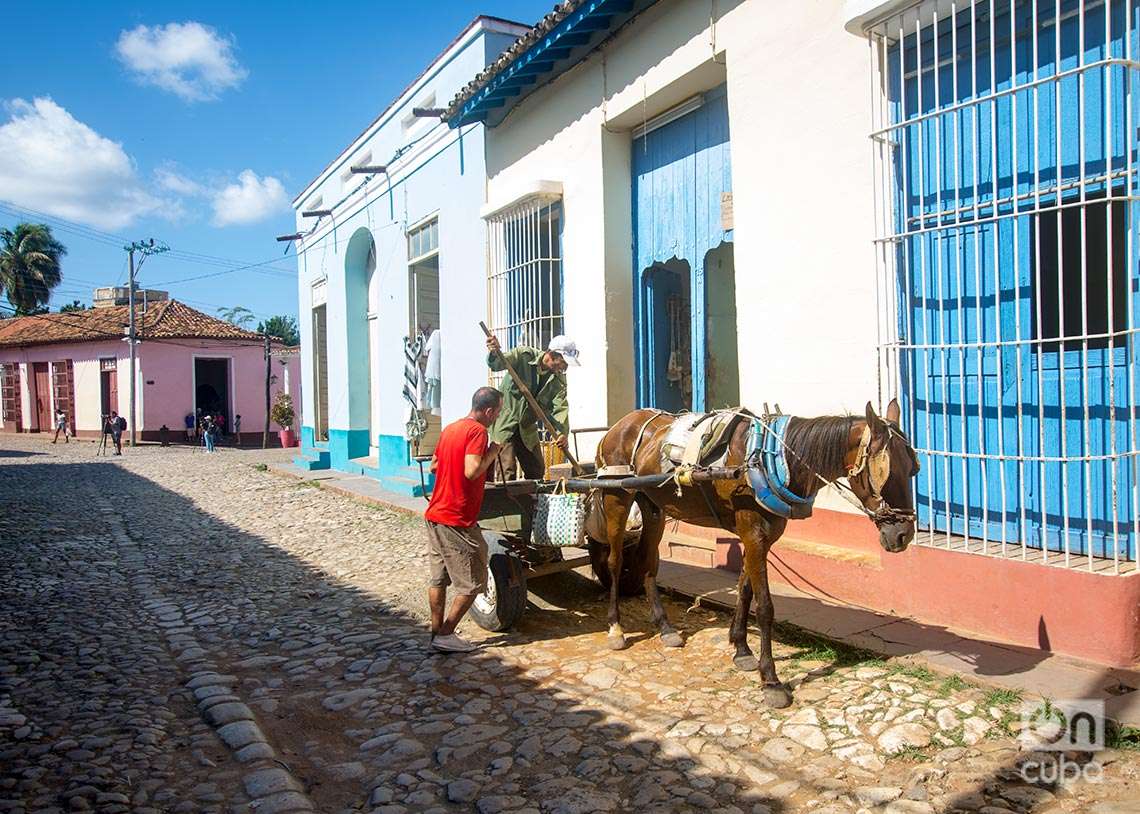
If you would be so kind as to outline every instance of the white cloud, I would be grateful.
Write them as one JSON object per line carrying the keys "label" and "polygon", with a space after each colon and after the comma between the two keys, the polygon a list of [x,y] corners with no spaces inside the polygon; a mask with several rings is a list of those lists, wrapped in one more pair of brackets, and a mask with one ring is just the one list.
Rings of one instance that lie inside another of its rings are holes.
{"label": "white cloud", "polygon": [[180,195],[191,196],[200,196],[208,194],[208,190],[202,185],[185,176],[172,166],[168,165],[157,168],[154,172],[155,181],[161,188]]}
{"label": "white cloud", "polygon": [[286,210],[289,202],[284,186],[278,179],[270,176],[260,178],[252,170],[246,169],[239,174],[238,181],[227,185],[214,193],[212,203],[214,211],[213,223],[217,226],[252,223]]}
{"label": "white cloud", "polygon": [[151,27],[143,25],[121,33],[116,44],[118,57],[138,81],[165,89],[190,102],[216,99],[222,91],[237,86],[249,73],[239,64],[233,53],[234,38],[221,36],[215,29],[197,22],[185,22]]}
{"label": "white cloud", "polygon": [[19,205],[105,229],[118,229],[164,206],[164,202],[147,191],[140,182],[133,163],[121,145],[101,135],[48,97],[32,100],[15,99],[6,105],[11,118],[0,127],[0,197]]}

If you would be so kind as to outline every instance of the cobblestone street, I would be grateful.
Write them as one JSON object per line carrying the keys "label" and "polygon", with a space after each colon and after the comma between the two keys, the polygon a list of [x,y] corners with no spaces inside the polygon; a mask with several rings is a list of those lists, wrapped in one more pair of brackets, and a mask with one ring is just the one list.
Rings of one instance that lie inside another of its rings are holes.
{"label": "cobblestone street", "polygon": [[939,676],[907,662],[886,661],[784,630],[776,649],[781,677],[795,685],[795,703],[787,710],[766,710],[755,677],[732,671],[725,615],[667,600],[668,614],[687,639],[684,649],[666,650],[653,635],[643,600],[626,600],[623,623],[634,644],[618,654],[605,649],[605,602],[595,582],[575,572],[532,582],[532,604],[518,631],[488,635],[467,621],[460,632],[483,642],[476,655],[444,657],[427,649],[425,538],[420,520],[263,471],[261,453],[146,447],[99,459],[92,443],[51,446],[44,440],[5,438],[0,451],[0,812],[117,812],[460,811],[577,814],[599,811],[817,812],[1074,812],[1101,814],[1140,812],[1140,752],[1110,749],[1098,757],[1102,781],[1036,788],[1020,780],[1019,763],[1034,754],[1017,749],[1017,695]]}

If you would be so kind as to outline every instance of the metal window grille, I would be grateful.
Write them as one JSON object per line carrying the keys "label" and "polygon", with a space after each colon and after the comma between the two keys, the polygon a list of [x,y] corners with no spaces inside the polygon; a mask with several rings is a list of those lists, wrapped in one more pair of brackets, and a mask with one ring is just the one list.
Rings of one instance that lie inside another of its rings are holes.
{"label": "metal window grille", "polygon": [[563,304],[561,238],[562,208],[559,201],[537,198],[488,217],[488,324],[505,349],[522,344],[545,349],[552,337],[563,332]]}
{"label": "metal window grille", "polygon": [[924,467],[915,488],[923,544],[1119,573],[1136,569],[1140,523],[1137,465],[1137,257],[1136,127],[1131,86],[1136,73],[1137,0],[960,0],[926,0],[880,21],[867,29],[871,57],[880,399],[897,394]]}
{"label": "metal window grille", "polygon": [[21,425],[21,396],[18,363],[2,363],[0,367],[0,421],[14,424],[13,429],[19,429]]}

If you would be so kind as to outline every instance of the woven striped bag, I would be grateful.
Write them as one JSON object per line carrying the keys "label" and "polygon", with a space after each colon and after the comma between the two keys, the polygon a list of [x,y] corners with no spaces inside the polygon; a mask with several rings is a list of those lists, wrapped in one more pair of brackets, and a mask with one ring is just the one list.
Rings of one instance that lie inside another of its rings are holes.
{"label": "woven striped bag", "polygon": [[565,481],[560,481],[553,494],[538,494],[532,529],[532,544],[537,546],[556,547],[574,547],[581,546],[585,535],[585,524],[587,509],[587,494],[565,493]]}

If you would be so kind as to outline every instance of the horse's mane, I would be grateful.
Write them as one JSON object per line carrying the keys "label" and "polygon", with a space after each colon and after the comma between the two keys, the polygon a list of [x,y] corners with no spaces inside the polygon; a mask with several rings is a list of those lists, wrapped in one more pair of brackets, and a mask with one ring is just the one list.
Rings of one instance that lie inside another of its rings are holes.
{"label": "horse's mane", "polygon": [[801,495],[813,495],[822,485],[815,475],[817,473],[827,478],[837,477],[843,473],[851,428],[855,418],[849,415],[843,416],[825,416],[813,418],[793,418],[789,421],[784,441],[790,451],[787,455],[791,485],[800,490]]}

